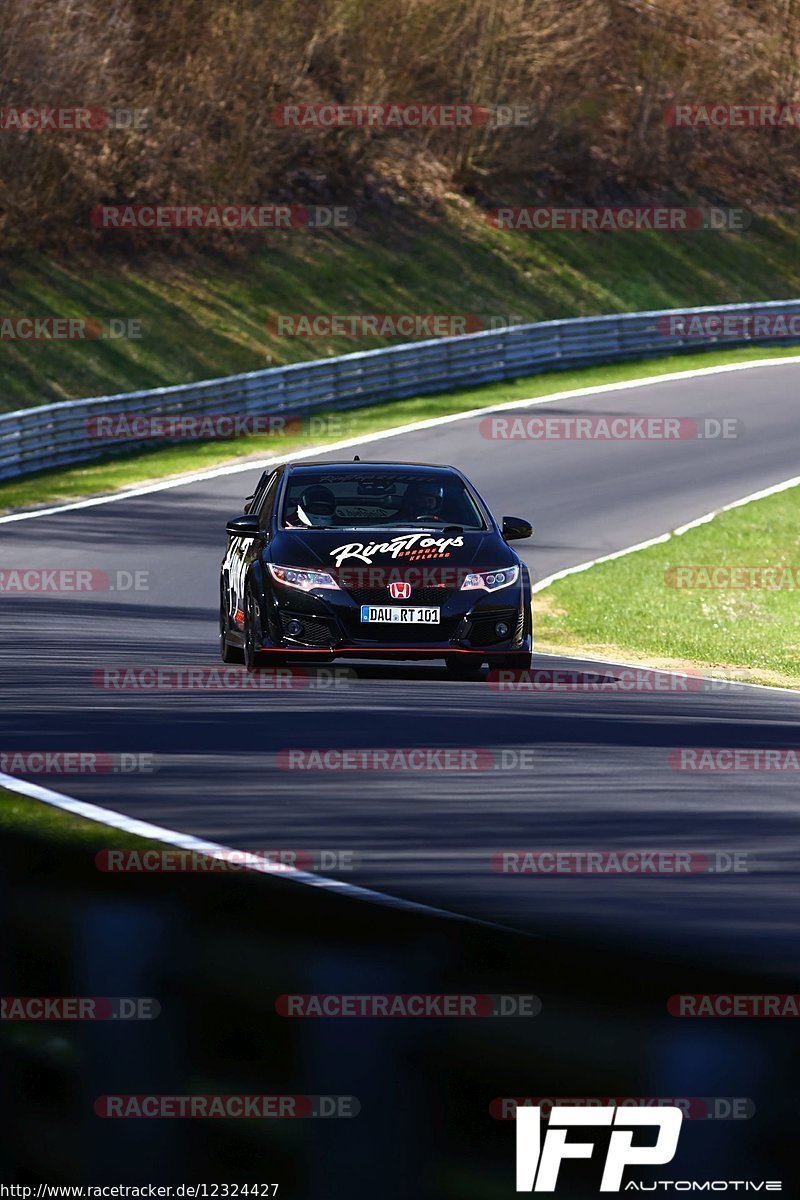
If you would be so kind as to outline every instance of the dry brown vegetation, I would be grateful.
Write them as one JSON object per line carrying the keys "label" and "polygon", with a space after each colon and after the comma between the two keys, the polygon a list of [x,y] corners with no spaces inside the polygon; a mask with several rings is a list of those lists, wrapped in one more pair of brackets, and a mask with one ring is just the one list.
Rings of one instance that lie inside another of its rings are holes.
{"label": "dry brown vegetation", "polygon": [[[371,208],[403,199],[425,205],[452,191],[486,202],[525,196],[529,202],[695,193],[742,204],[792,205],[798,177],[799,130],[671,130],[662,114],[670,100],[799,102],[800,0],[160,0],[4,0],[0,8],[0,105],[123,106],[151,110],[146,130],[70,133],[0,132],[0,232],[7,247],[96,240],[87,213],[96,202],[247,202],[272,200],[339,201]],[[272,105],[294,100],[352,103],[412,100],[527,104],[534,115],[530,125],[502,130],[367,131],[299,132],[274,127]]]}

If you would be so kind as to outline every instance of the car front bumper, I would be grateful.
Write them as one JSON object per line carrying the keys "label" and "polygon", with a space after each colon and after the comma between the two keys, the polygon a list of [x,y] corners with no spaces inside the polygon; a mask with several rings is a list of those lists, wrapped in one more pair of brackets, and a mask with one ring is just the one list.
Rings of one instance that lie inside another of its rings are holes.
{"label": "car front bumper", "polygon": [[[434,658],[446,656],[485,657],[496,654],[531,651],[531,640],[524,588],[518,585],[492,593],[465,593],[451,590],[438,605],[440,613],[439,624],[409,626],[384,623],[361,623],[361,603],[397,604],[404,603],[429,605],[430,597],[401,602],[355,595],[346,592],[306,593],[284,588],[272,590],[262,600],[262,651],[327,657]],[[497,634],[497,623],[507,626],[507,635]],[[291,622],[300,622],[299,632]]]}

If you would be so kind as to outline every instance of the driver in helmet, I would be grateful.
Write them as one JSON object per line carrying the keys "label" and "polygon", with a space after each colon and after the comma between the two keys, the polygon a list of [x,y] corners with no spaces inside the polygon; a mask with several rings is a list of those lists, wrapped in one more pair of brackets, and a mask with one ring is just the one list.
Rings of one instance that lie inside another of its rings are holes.
{"label": "driver in helmet", "polygon": [[444,497],[444,489],[443,485],[432,480],[417,485],[408,501],[406,506],[408,514],[411,520],[416,521],[441,522]]}
{"label": "driver in helmet", "polygon": [[332,526],[336,506],[336,502],[333,492],[327,487],[323,485],[311,485],[304,490],[294,510],[287,514],[285,524],[290,527],[325,528]]}

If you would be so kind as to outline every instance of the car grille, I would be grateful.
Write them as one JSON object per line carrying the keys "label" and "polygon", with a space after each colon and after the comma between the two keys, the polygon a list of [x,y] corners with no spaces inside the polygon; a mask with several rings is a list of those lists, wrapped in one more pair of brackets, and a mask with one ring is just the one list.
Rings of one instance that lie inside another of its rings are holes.
{"label": "car grille", "polygon": [[303,628],[300,634],[292,637],[292,641],[298,642],[306,645],[321,646],[331,645],[332,639],[330,627],[325,623],[309,619],[302,614],[295,614],[281,612],[280,616],[283,635],[287,637],[292,636],[287,633],[287,625],[291,620],[301,620]]}
{"label": "car grille", "polygon": [[404,604],[418,606],[441,606],[445,604],[452,594],[452,590],[444,587],[412,587],[410,597],[405,600],[395,600],[389,595],[388,584],[381,587],[369,587],[348,589],[350,595],[358,604],[387,605]]}
{"label": "car grille", "polygon": [[[474,646],[487,646],[502,641],[510,640],[511,633],[517,625],[518,615],[517,610],[504,610],[473,618],[468,635],[469,642]],[[509,634],[504,638],[499,638],[495,631],[495,624],[502,620],[509,628]]]}
{"label": "car grille", "polygon": [[378,645],[395,645],[422,646],[449,641],[453,636],[453,620],[435,625],[424,625],[420,624],[410,625],[367,623],[352,627],[353,640],[365,645],[372,642]]}

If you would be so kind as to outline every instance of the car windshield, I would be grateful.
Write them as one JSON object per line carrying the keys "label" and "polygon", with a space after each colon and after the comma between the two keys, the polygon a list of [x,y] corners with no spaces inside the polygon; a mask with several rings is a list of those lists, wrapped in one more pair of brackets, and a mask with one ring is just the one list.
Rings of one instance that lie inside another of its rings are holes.
{"label": "car windshield", "polygon": [[486,525],[477,504],[458,475],[445,470],[396,471],[391,468],[337,471],[321,468],[297,470],[291,475],[284,498],[281,519],[282,528],[440,528],[455,525],[467,530],[483,530]]}

